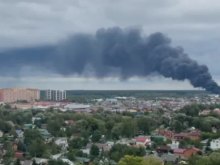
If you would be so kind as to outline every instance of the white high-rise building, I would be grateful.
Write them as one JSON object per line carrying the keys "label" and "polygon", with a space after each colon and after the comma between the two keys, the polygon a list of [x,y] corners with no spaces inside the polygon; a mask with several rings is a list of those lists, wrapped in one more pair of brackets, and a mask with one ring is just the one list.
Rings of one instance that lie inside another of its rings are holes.
{"label": "white high-rise building", "polygon": [[49,100],[56,101],[65,100],[66,98],[66,91],[58,90],[46,90],[46,99]]}

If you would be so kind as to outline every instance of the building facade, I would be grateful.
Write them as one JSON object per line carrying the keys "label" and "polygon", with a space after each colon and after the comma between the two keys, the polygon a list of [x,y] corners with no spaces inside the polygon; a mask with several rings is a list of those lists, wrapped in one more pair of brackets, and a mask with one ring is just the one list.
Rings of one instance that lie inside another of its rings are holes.
{"label": "building facade", "polygon": [[40,98],[40,91],[39,89],[23,88],[7,88],[3,89],[0,89],[0,102],[10,103],[13,102],[22,101],[26,101],[30,102],[32,101],[39,100]]}
{"label": "building facade", "polygon": [[66,91],[56,90],[46,90],[46,100],[50,100],[55,101],[65,100],[66,98]]}
{"label": "building facade", "polygon": [[212,150],[216,150],[220,149],[220,138],[218,139],[213,139],[210,143],[210,147]]}

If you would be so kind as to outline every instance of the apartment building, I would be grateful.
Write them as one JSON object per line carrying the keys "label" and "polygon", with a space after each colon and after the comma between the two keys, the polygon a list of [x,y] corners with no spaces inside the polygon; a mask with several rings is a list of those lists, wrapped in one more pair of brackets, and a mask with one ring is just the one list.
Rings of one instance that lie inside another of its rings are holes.
{"label": "apartment building", "polygon": [[0,102],[11,103],[11,102],[22,101],[26,101],[30,102],[32,101],[39,100],[40,98],[40,91],[39,89],[25,88],[3,88],[5,89],[0,89]]}
{"label": "apartment building", "polygon": [[48,89],[50,90],[46,90],[45,94],[46,92],[46,99],[49,100],[56,101],[65,100],[66,98],[66,91],[58,90],[52,90]]}

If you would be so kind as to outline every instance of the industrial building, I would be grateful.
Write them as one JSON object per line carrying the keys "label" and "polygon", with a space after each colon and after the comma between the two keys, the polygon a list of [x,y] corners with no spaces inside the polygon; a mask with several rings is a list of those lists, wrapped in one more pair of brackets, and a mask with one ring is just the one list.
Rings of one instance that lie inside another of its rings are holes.
{"label": "industrial building", "polygon": [[4,89],[0,89],[0,102],[9,103],[20,101],[24,101],[31,102],[37,100],[41,99],[40,98],[40,91],[39,89],[25,88],[6,88]]}
{"label": "industrial building", "polygon": [[46,100],[57,101],[65,100],[66,98],[66,91],[62,90],[64,91],[60,90],[51,90],[49,89],[45,91],[46,99]]}

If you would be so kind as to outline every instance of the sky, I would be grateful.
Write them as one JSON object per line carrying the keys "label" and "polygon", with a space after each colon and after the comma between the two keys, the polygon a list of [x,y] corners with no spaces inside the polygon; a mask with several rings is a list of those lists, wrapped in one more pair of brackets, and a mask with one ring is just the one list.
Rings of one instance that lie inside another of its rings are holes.
{"label": "sky", "polygon": [[[183,0],[181,1],[173,0],[81,0],[1,0],[0,4],[0,51],[18,48],[24,48],[37,46],[52,45],[64,40],[73,34],[79,33],[95,33],[96,29],[118,26],[122,28],[129,28],[134,27],[142,29],[143,33],[147,35],[156,32],[162,32],[171,38],[173,46],[182,46],[187,54],[201,64],[206,64],[209,68],[211,74],[216,82],[220,83],[220,69],[219,64],[220,58],[219,54],[220,48],[218,44],[220,39],[220,35],[219,31],[220,25],[220,2],[217,0]],[[41,71],[37,75],[25,74],[21,77],[0,76],[0,87],[30,87],[44,89],[50,88],[57,89],[77,89],[112,90],[121,89],[125,90],[129,89],[148,90],[174,90],[195,89],[187,81],[181,82],[163,78],[162,76],[141,78],[134,77],[127,81],[121,81],[116,77],[101,79],[97,79],[93,77],[88,78],[75,76],[67,77],[63,77],[59,75],[46,74]],[[29,68],[26,72],[38,72]]]}

